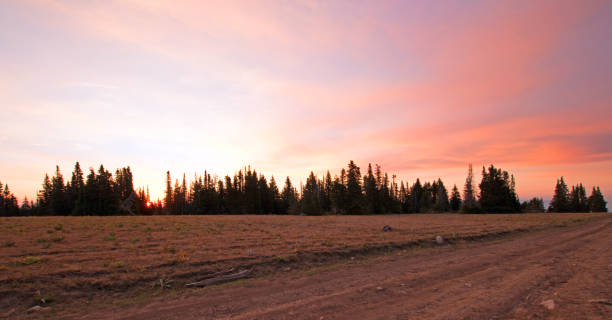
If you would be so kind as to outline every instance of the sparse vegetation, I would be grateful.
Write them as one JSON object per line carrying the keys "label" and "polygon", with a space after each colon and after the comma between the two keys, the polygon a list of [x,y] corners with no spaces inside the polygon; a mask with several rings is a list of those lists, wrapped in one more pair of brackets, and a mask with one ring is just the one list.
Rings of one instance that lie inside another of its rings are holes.
{"label": "sparse vegetation", "polygon": [[10,240],[8,240],[3,242],[2,247],[13,247],[15,246],[15,242]]}
{"label": "sparse vegetation", "polygon": [[[389,248],[404,244],[414,244],[432,239],[439,235],[451,240],[522,230],[538,229],[553,226],[564,226],[609,216],[609,214],[532,214],[514,215],[417,214],[411,215],[367,216],[323,216],[319,217],[239,215],[229,216],[171,216],[65,217],[3,218],[3,229],[0,233],[0,243],[4,244],[0,254],[0,261],[7,261],[0,269],[3,283],[14,283],[20,292],[62,292],[68,288],[72,290],[88,290],[92,288],[110,288],[136,285],[164,275],[162,286],[167,289],[166,277],[176,280],[194,272],[210,273],[242,266],[246,263],[261,264],[293,263],[305,256],[334,252],[367,251],[373,248]],[[63,231],[56,230],[52,235],[32,239],[31,234],[45,234],[49,227],[60,223]],[[393,232],[382,233],[383,225],[392,225]],[[190,226],[176,233],[176,226]],[[45,250],[56,245],[63,250]],[[207,232],[207,227],[216,232]],[[66,248],[71,254],[64,254]]]}
{"label": "sparse vegetation", "polygon": [[39,262],[40,260],[40,258],[31,256],[27,256],[21,260],[21,263],[24,265],[31,265]]}

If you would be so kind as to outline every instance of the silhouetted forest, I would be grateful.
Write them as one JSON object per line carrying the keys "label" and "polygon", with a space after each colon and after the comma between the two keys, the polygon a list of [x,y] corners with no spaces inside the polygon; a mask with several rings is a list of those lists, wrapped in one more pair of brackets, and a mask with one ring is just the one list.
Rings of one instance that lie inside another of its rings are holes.
{"label": "silhouetted forest", "polygon": [[562,176],[556,184],[553,198],[548,209],[549,212],[607,212],[606,202],[600,190],[599,186],[593,188],[590,196],[587,199],[585,187],[580,183],[572,187],[570,192]]}
{"label": "silhouetted forest", "polygon": [[[290,214],[298,215],[418,213],[441,212],[498,213],[545,212],[542,198],[534,198],[521,204],[515,190],[515,180],[513,175],[492,165],[482,169],[482,176],[477,193],[471,164],[469,168],[462,195],[455,184],[450,192],[441,179],[422,183],[419,178],[411,185],[397,180],[395,175],[390,176],[378,165],[369,164],[365,173],[352,161],[333,177],[329,171],[320,179],[312,171],[304,184],[297,188],[287,176],[280,186],[272,175],[269,179],[247,166],[231,176],[220,178],[205,171],[202,175],[195,175],[189,185],[184,174],[173,182],[170,172],[166,172],[166,187],[164,199],[151,202],[148,187],[135,189],[130,167],[118,168],[113,175],[101,165],[97,170],[90,168],[86,177],[77,161],[69,180],[64,178],[58,166],[53,177],[46,174],[35,201],[25,198],[20,206],[8,186],[0,184],[0,216],[105,215],[140,214],[144,215],[167,214]],[[598,186],[587,199],[585,188],[580,183],[569,190],[562,176],[557,182],[548,212],[607,212],[606,203]]]}

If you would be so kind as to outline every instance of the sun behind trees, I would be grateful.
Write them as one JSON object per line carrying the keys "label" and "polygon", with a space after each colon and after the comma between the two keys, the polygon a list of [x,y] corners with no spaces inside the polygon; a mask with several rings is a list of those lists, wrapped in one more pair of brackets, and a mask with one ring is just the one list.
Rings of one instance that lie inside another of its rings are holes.
{"label": "sun behind trees", "polygon": [[[24,199],[21,209],[8,186],[0,184],[0,216],[37,215],[119,215],[129,213],[122,210],[120,204],[135,193],[138,199],[134,213],[146,215],[159,214],[179,215],[188,214],[302,214],[306,215],[347,214],[429,213],[440,212],[495,213],[544,212],[543,198],[534,198],[521,204],[516,193],[514,176],[506,171],[494,167],[482,168],[482,177],[477,190],[474,181],[472,165],[469,165],[462,198],[458,188],[454,184],[449,198],[448,190],[441,179],[423,183],[418,178],[411,186],[382,171],[381,166],[368,164],[367,172],[362,176],[361,169],[352,160],[334,178],[328,170],[322,179],[310,172],[305,184],[298,190],[287,176],[281,189],[273,176],[268,179],[249,166],[241,169],[233,175],[219,178],[205,171],[203,175],[196,175],[188,185],[185,175],[173,182],[170,171],[166,171],[166,189],[163,201],[151,202],[148,187],[134,190],[132,173],[129,166],[116,170],[114,175],[101,165],[97,171],[90,167],[86,179],[78,161],[75,165],[70,179],[66,182],[58,166],[53,177],[45,175],[42,186],[35,202]],[[594,187],[588,199],[584,186],[580,184],[573,186],[570,192],[562,176],[557,182],[554,196],[550,204],[548,212],[607,212],[606,203],[599,187]]]}

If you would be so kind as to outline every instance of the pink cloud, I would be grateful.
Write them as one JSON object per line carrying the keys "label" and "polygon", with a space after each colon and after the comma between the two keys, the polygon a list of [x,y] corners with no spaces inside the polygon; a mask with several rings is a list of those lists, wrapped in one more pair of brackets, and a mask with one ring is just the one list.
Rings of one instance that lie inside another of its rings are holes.
{"label": "pink cloud", "polygon": [[[107,72],[106,64],[118,68],[112,55],[100,57],[105,65],[87,74],[82,66],[48,64],[47,71],[20,69],[20,88],[11,89],[11,100],[28,114],[43,110],[54,120],[72,119],[83,123],[94,110],[72,111],[81,101],[68,105],[44,101],[49,97],[24,97],[33,82],[46,89],[56,82],[71,82],[76,78],[101,77],[119,88],[129,88],[129,94],[151,96],[164,107],[150,111],[123,96],[109,103],[121,110],[135,110],[130,119],[149,111],[144,120],[126,134],[139,139],[139,132],[148,132],[171,150],[202,149],[219,164],[229,157],[233,163],[250,163],[272,173],[305,175],[309,169],[340,168],[349,159],[383,164],[386,169],[412,175],[431,175],[455,168],[462,175],[467,162],[501,163],[519,168],[534,166],[583,166],[610,161],[610,148],[604,139],[609,136],[610,97],[601,95],[567,103],[558,97],[566,93],[549,89],[571,78],[581,62],[551,63],[551,57],[576,40],[567,35],[608,4],[604,1],[524,1],[469,3],[463,11],[443,14],[447,3],[348,3],[324,2],[228,1],[211,3],[132,0],[95,2],[29,1],[29,12],[39,12],[34,20],[53,32],[69,52],[73,44],[94,43],[102,49],[119,48],[125,53],[126,65],[139,63],[139,58],[152,55],[150,69],[167,68],[156,75],[163,84],[148,88],[147,75]],[[165,140],[155,129],[166,126],[183,137]],[[226,99],[211,100],[215,90],[227,90]],[[220,88],[205,91],[197,82],[211,82]],[[85,128],[97,133],[105,131],[102,122]],[[588,97],[590,93],[576,90],[575,97]],[[6,87],[7,80],[1,77],[0,88]],[[50,56],[50,62],[63,58]],[[92,104],[98,110],[106,105]],[[23,127],[24,134],[33,130]]]}

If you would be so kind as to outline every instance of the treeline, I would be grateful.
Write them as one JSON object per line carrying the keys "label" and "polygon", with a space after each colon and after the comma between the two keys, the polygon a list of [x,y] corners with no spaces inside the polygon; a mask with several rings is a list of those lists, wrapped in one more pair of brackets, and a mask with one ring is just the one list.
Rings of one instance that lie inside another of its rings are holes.
{"label": "treeline", "polygon": [[374,170],[370,164],[366,174],[362,176],[360,168],[351,160],[346,168],[341,170],[339,175],[332,177],[329,170],[323,178],[318,178],[312,171],[305,182],[298,190],[287,176],[281,188],[273,176],[269,179],[248,167],[240,170],[232,176],[226,176],[220,179],[205,172],[203,176],[195,176],[192,183],[188,186],[184,175],[180,184],[177,178],[173,185],[170,172],[167,172],[166,189],[163,204],[164,212],[168,214],[302,214],[312,215],[333,214],[377,214],[394,213],[441,212],[450,211],[449,197],[446,188],[440,179],[422,184],[419,179],[410,189],[402,182],[398,184],[395,176],[389,177],[377,164]]}
{"label": "treeline", "polygon": [[[17,202],[14,196],[8,192],[8,186],[5,187],[5,195],[0,199],[0,203],[10,203],[9,208],[0,209],[0,215],[35,215],[40,216],[63,215],[115,215],[128,213],[120,210],[120,204],[134,192],[133,177],[130,167],[121,168],[116,170],[114,175],[101,165],[97,172],[91,167],[86,178],[78,162],[75,165],[70,179],[65,179],[58,166],[56,166],[56,173],[51,179],[47,173],[43,179],[42,188],[38,193],[36,201],[29,201],[26,197],[22,203],[21,207],[17,207]],[[141,213],[140,209],[146,206],[147,196],[142,190],[138,190],[139,199],[137,208],[133,208],[135,213]]]}
{"label": "treeline", "polygon": [[[520,203],[516,193],[514,176],[503,170],[492,166],[482,169],[482,176],[477,193],[471,164],[461,195],[456,185],[449,191],[441,179],[422,183],[419,178],[411,185],[397,180],[395,175],[390,176],[378,165],[369,165],[364,175],[354,161],[349,161],[348,166],[332,177],[329,171],[320,179],[312,172],[298,190],[287,176],[281,188],[273,176],[269,179],[247,166],[231,176],[220,178],[205,171],[203,175],[195,175],[188,185],[185,175],[173,182],[170,172],[166,172],[166,187],[164,199],[151,202],[148,187],[134,190],[132,173],[130,167],[117,169],[113,175],[101,165],[96,172],[92,167],[85,178],[78,161],[69,180],[64,178],[58,166],[53,177],[45,176],[35,202],[24,199],[20,208],[17,200],[6,185],[0,184],[0,216],[35,215],[64,215],[177,214],[299,214],[312,215],[335,214],[371,214],[440,212],[495,213],[545,212],[542,198],[536,198]],[[585,189],[581,184],[575,185],[570,193],[562,177],[557,183],[548,212],[607,212],[606,203],[598,186],[594,187],[591,196],[587,198]]]}
{"label": "treeline", "polygon": [[587,199],[585,187],[580,183],[572,187],[570,192],[567,185],[565,182],[563,176],[557,180],[554,193],[553,198],[548,209],[549,212],[607,212],[607,204],[599,187],[593,187],[591,194]]}

